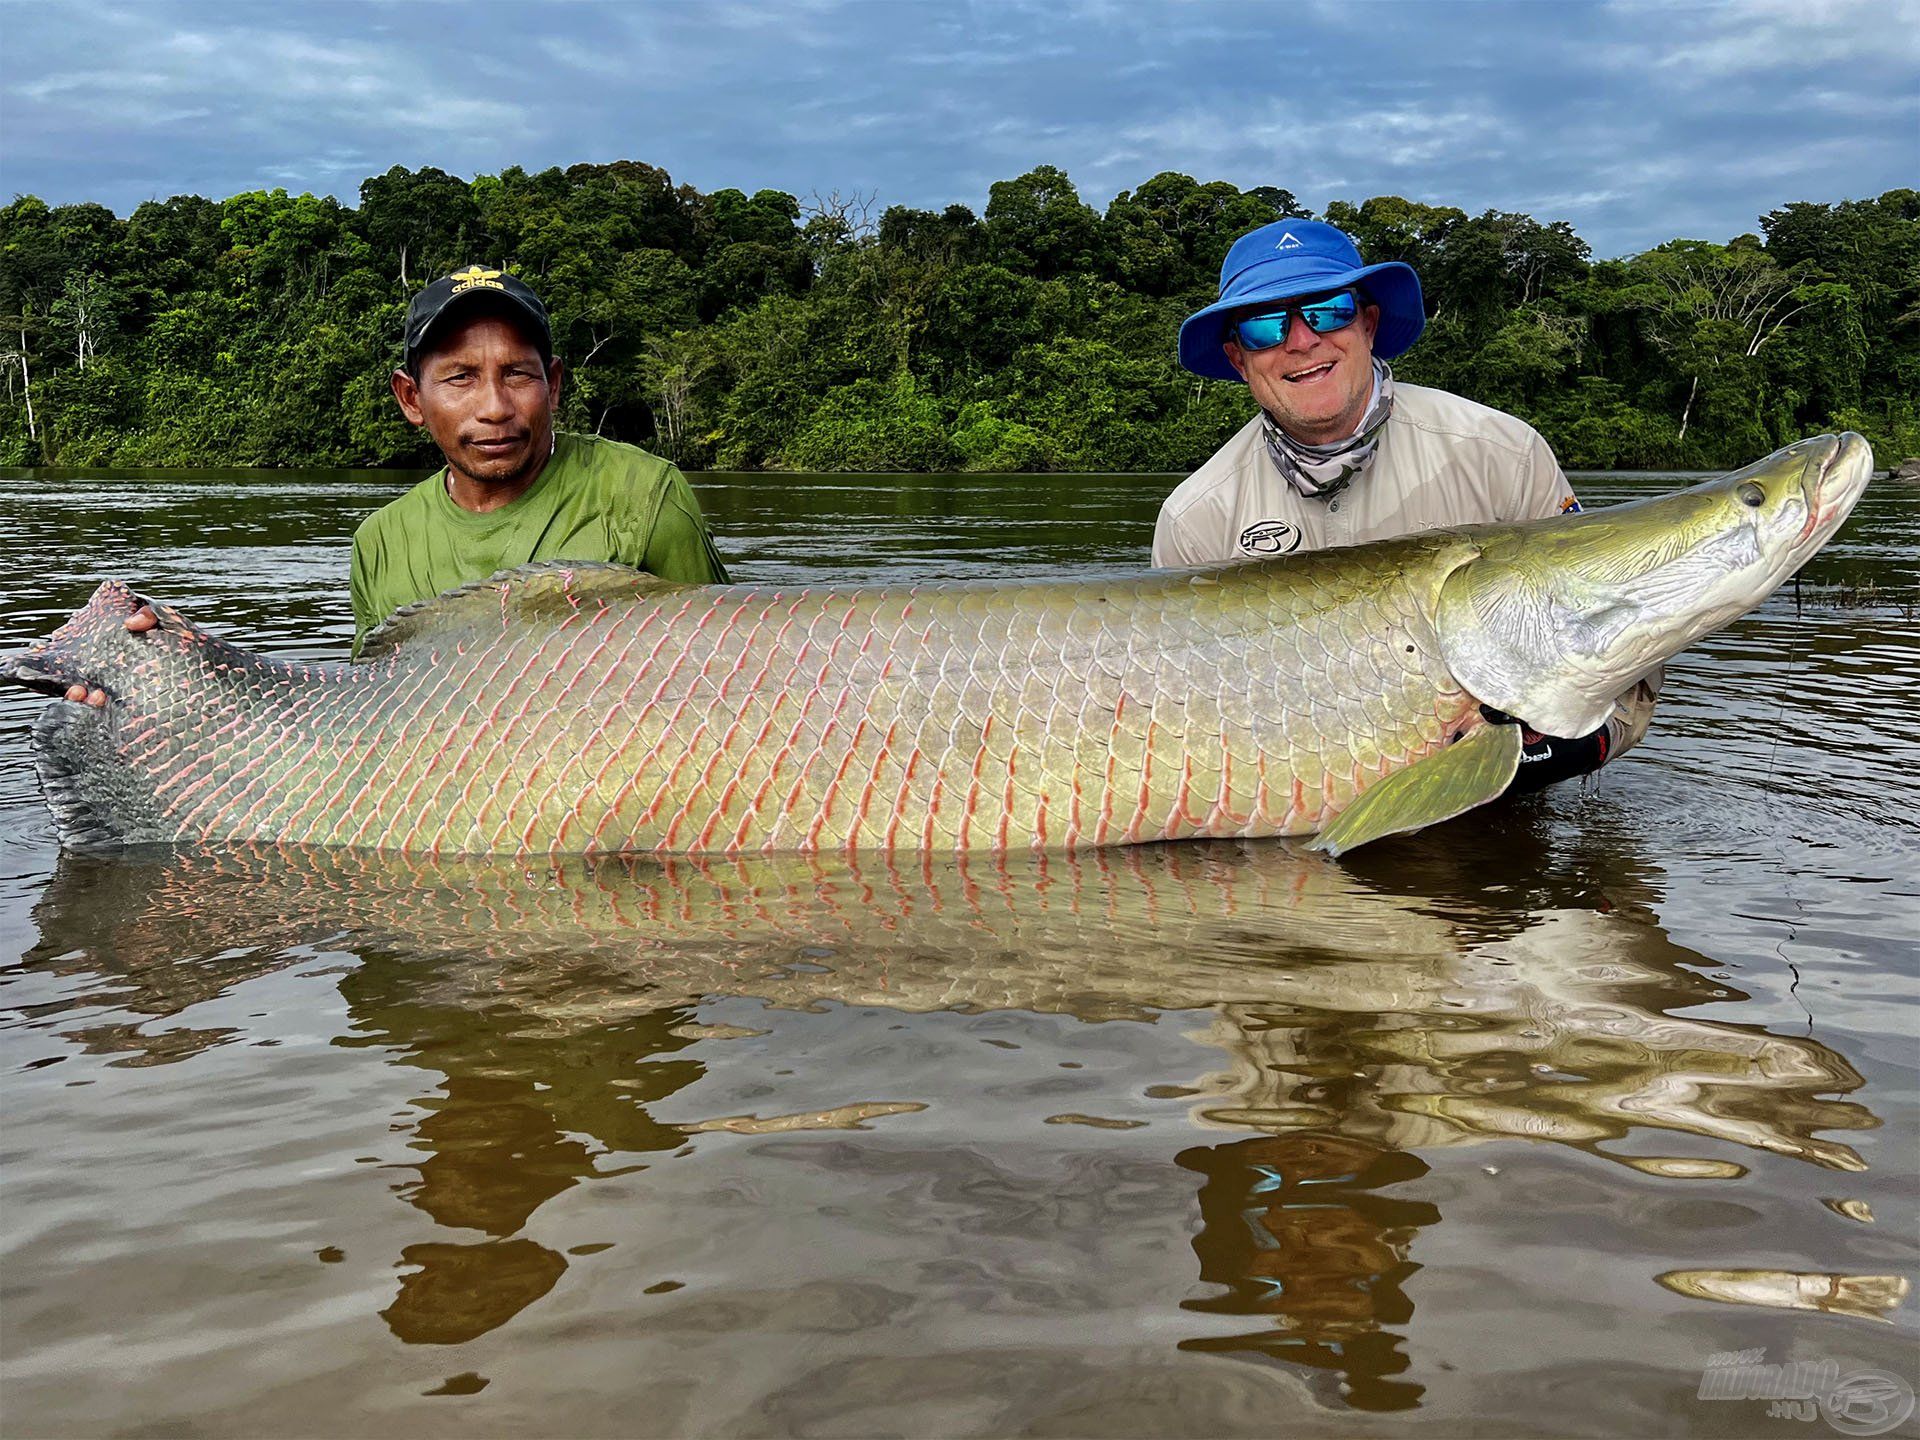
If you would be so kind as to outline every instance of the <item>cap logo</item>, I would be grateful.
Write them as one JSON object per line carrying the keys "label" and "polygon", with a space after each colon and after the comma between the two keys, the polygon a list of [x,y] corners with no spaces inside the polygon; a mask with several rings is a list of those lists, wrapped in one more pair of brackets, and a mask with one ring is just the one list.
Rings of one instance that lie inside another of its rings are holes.
{"label": "cap logo", "polygon": [[494,269],[484,269],[476,264],[463,271],[456,272],[448,278],[454,281],[452,293],[457,294],[475,288],[489,288],[504,291],[505,287],[500,282],[501,271]]}
{"label": "cap logo", "polygon": [[1275,250],[1287,250],[1297,248],[1302,248],[1303,244],[1291,231],[1286,231],[1275,245]]}

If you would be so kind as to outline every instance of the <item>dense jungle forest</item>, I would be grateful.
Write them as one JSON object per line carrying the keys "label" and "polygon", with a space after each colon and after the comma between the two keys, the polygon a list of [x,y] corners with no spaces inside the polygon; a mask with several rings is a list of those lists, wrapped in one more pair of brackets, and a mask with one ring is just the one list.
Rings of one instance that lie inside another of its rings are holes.
{"label": "dense jungle forest", "polygon": [[[408,297],[431,278],[473,261],[514,269],[547,300],[567,373],[561,423],[648,446],[690,469],[1187,471],[1252,413],[1244,387],[1194,379],[1174,359],[1179,320],[1214,296],[1219,263],[1233,237],[1274,217],[1311,215],[1288,191],[1160,174],[1097,211],[1051,166],[993,185],[984,212],[881,207],[870,195],[700,192],[650,165],[627,161],[472,178],[398,167],[361,185],[358,206],[279,190],[146,202],[124,219],[96,203],[53,206],[23,195],[0,211],[0,465],[430,466],[438,456],[401,418],[387,390]],[[1679,238],[1632,257],[1596,260],[1568,223],[1383,198],[1331,203],[1321,217],[1353,233],[1368,260],[1405,259],[1422,275],[1430,318],[1425,336],[1394,370],[1519,414],[1541,429],[1566,467],[1728,467],[1810,432],[1845,427],[1865,432],[1884,464],[1920,452],[1920,191],[1832,204],[1790,202],[1758,218],[1759,232],[1721,241]]]}

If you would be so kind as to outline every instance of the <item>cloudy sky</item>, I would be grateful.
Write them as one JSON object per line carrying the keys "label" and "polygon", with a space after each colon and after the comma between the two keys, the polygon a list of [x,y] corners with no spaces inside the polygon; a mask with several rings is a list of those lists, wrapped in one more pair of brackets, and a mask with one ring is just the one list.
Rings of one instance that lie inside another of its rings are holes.
{"label": "cloudy sky", "polygon": [[1732,3],[1251,0],[778,0],[695,3],[222,3],[158,0],[122,5],[0,0],[0,193],[102,202],[124,213],[146,198],[280,186],[356,198],[360,180],[394,165],[435,165],[459,175],[624,158],[648,161],[701,188],[877,191],[881,203],[984,205],[989,184],[1047,162],[1064,168],[1096,206],[1162,170],[1288,188],[1310,206],[1380,194],[1570,220],[1600,255],[1619,255],[1680,235],[1722,240],[1755,228],[1758,214],[1793,199],[1831,201],[1920,184],[1920,0],[1736,0]]}

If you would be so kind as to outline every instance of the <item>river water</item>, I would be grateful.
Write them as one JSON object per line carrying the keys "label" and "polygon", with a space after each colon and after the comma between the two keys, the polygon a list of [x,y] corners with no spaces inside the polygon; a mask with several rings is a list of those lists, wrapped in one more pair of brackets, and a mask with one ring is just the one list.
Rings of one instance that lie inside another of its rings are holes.
{"label": "river water", "polygon": [[[1914,636],[1920,491],[1880,482],[1799,585],[1675,661],[1649,741],[1601,777],[1328,862],[1279,844],[1180,844],[1043,861],[933,858],[425,865],[357,855],[62,858],[35,787],[26,735],[40,698],[0,693],[0,1428],[15,1435],[616,1436],[1811,1435],[1838,1429],[1723,1372],[1730,1356],[1890,1373],[1893,1400],[1914,1380],[1920,901],[1920,641]],[[110,575],[268,652],[344,656],[346,537],[403,480],[367,472],[83,475],[0,473],[0,527],[9,551],[0,650],[45,634]],[[1165,480],[1148,477],[710,477],[697,485],[740,581],[1111,571],[1141,562]],[[1677,485],[1682,477],[1581,477],[1588,508]]]}

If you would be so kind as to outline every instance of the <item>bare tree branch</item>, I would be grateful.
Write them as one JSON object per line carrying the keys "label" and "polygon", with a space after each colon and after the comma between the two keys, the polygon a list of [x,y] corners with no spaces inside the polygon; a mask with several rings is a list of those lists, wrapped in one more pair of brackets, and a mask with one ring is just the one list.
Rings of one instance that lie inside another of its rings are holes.
{"label": "bare tree branch", "polygon": [[878,224],[874,214],[878,201],[878,191],[864,192],[857,188],[846,194],[834,188],[824,196],[816,189],[799,205],[801,216],[827,220],[850,240],[859,241],[870,238],[877,233]]}

